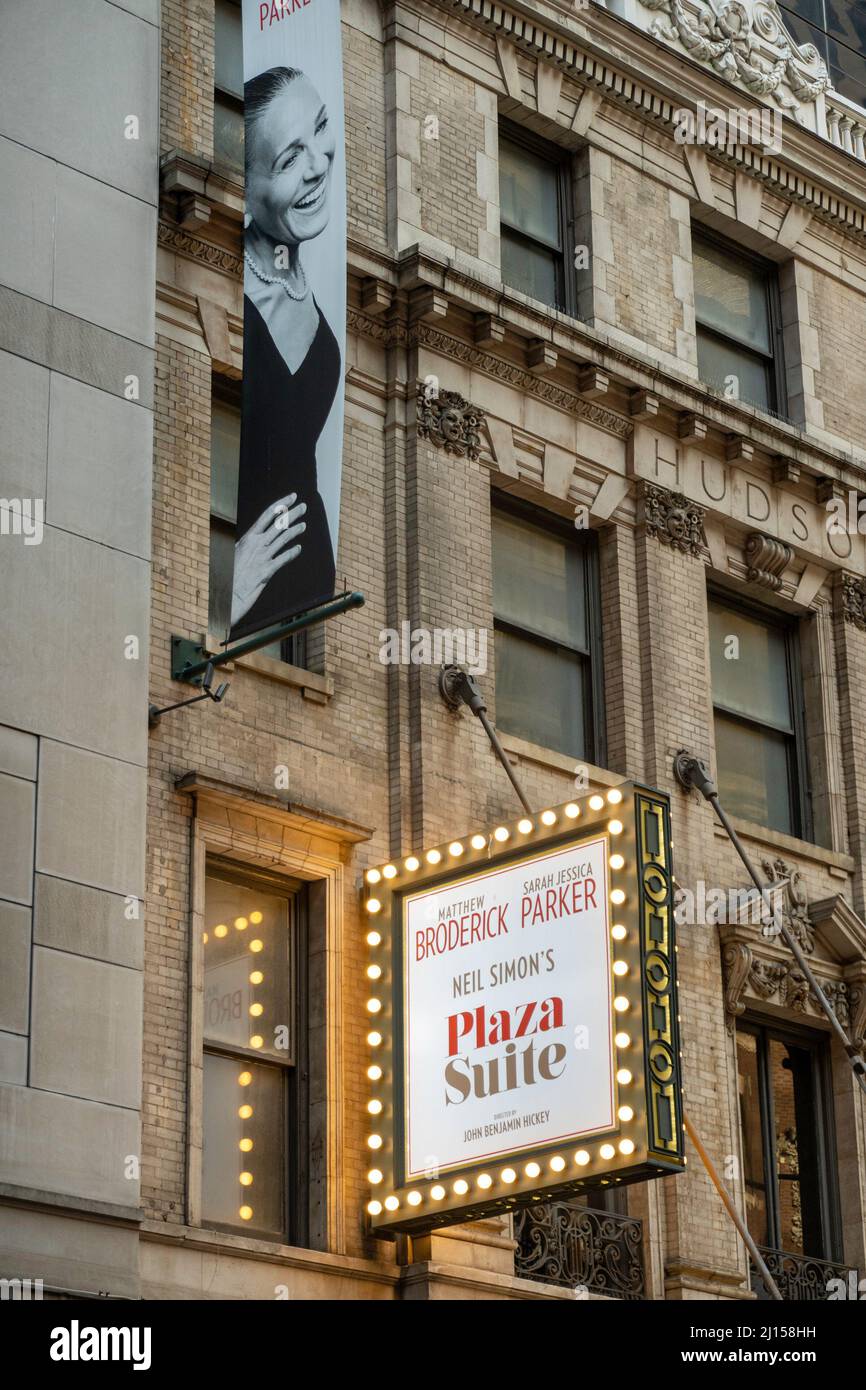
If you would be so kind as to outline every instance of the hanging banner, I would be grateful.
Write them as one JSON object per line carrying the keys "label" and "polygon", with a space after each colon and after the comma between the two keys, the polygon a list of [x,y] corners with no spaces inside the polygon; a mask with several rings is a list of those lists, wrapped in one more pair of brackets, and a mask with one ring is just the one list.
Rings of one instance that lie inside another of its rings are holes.
{"label": "hanging banner", "polygon": [[346,297],[346,209],[340,0],[243,0],[245,139],[244,310],[242,419],[231,625],[232,640],[263,630],[333,597],[338,530],[343,416]]}
{"label": "hanging banner", "polygon": [[529,1206],[541,1199],[568,1196],[678,1172],[684,1167],[669,810],[665,795],[632,782],[474,832],[366,871],[363,901],[369,927],[364,991],[371,1089],[366,1108],[369,1196],[367,1211],[373,1228],[416,1232]]}

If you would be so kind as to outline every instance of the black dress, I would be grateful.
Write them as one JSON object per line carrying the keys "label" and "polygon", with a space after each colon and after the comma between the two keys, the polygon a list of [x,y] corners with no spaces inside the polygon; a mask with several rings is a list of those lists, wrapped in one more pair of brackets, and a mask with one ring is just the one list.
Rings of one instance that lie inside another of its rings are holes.
{"label": "black dress", "polygon": [[302,612],[334,596],[335,562],[329,525],[317,484],[316,447],[339,386],[341,366],[338,342],[317,304],[318,326],[306,357],[294,373],[287,367],[257,306],[246,295],[244,299],[244,377],[237,520],[237,534],[240,539],[267,509],[292,493],[297,493],[296,505],[306,502],[305,531],[286,548],[301,544],[301,554],[278,570],[253,605],[231,629],[232,640],[266,628]]}

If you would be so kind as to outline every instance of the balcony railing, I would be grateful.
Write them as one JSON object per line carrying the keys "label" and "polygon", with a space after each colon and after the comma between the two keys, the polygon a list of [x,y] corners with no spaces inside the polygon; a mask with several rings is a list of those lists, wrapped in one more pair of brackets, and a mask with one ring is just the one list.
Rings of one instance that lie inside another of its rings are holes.
{"label": "balcony railing", "polygon": [[555,1201],[526,1209],[515,1216],[515,1234],[518,1246],[515,1258],[515,1273],[522,1277],[618,1299],[637,1300],[644,1298],[644,1275],[642,1255],[642,1220]]}
{"label": "balcony railing", "polygon": [[[843,1265],[767,1248],[759,1247],[768,1269],[785,1301],[826,1301],[831,1291],[841,1298],[850,1298],[852,1285],[856,1290],[858,1276],[857,1271]],[[771,1297],[758,1273],[753,1269],[751,1287],[758,1300],[767,1300]],[[841,1281],[844,1292],[840,1292],[838,1285],[831,1289],[831,1283],[835,1280]]]}

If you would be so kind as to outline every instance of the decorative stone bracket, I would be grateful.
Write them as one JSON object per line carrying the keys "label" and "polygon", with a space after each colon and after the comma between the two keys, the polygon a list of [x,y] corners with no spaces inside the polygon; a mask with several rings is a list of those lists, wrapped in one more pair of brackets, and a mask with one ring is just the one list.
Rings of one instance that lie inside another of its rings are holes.
{"label": "decorative stone bracket", "polygon": [[430,379],[426,382],[419,382],[417,390],[417,432],[419,437],[455,456],[478,461],[481,449],[481,431],[486,413],[456,392],[441,389]]}
{"label": "decorative stone bracket", "polygon": [[782,575],[793,557],[793,550],[788,544],[773,537],[755,531],[746,537],[745,556],[748,567],[747,581],[777,592],[782,586]]}
{"label": "decorative stone bracket", "polygon": [[647,533],[663,544],[700,559],[704,543],[703,526],[706,509],[688,499],[684,494],[672,492],[653,483],[644,483],[642,495],[643,517]]}
{"label": "decorative stone bracket", "polygon": [[841,585],[840,590],[843,614],[846,621],[851,623],[861,631],[866,631],[866,579],[848,572],[843,572],[841,576]]}

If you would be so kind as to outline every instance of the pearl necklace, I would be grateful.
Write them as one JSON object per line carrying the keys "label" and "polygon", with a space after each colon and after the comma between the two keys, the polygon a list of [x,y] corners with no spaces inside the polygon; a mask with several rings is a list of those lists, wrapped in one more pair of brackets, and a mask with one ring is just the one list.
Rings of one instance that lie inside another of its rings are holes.
{"label": "pearl necklace", "polygon": [[304,283],[303,293],[297,293],[292,290],[284,278],[280,276],[268,276],[253,260],[249,253],[245,249],[243,258],[256,276],[266,284],[279,284],[291,299],[298,301],[305,299],[309,291],[309,287],[303,267],[299,266],[301,275]]}

